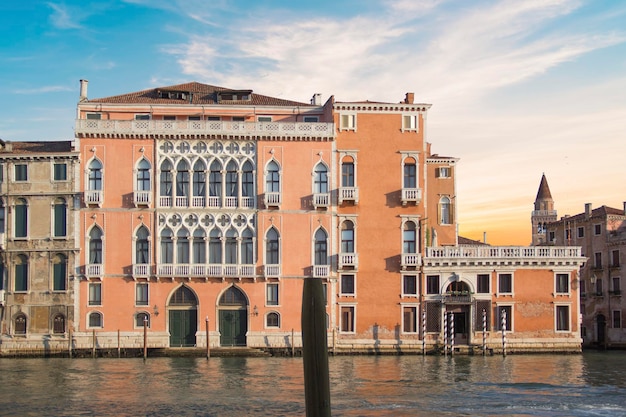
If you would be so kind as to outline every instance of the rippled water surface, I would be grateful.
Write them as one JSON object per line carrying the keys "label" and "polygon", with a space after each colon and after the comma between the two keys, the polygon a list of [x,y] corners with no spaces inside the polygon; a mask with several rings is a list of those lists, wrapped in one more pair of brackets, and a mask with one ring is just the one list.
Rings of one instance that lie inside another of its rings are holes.
{"label": "rippled water surface", "polygon": [[[532,355],[500,357],[362,356],[329,358],[332,416],[626,416],[626,352],[596,352],[579,355]],[[187,358],[109,359],[4,359],[0,360],[0,416],[301,416],[305,414],[302,358]]]}

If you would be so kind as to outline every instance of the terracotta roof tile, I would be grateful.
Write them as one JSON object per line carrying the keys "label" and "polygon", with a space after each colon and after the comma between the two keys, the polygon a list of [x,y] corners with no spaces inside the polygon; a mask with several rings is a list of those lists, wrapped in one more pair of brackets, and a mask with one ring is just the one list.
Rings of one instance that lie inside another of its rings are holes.
{"label": "terracotta roof tile", "polygon": [[9,142],[12,146],[12,151],[6,152],[4,153],[11,153],[15,154],[22,153],[52,153],[73,152],[71,141],[30,141],[28,142]]}
{"label": "terracotta roof tile", "polygon": [[[177,104],[208,105],[212,104],[229,105],[288,106],[307,106],[314,107],[311,104],[271,97],[253,93],[252,90],[243,90],[231,89],[195,82],[190,82],[176,85],[160,87],[114,96],[86,100],[87,103],[108,103],[131,104]],[[249,92],[251,96],[251,100],[227,100],[217,101],[218,93],[229,93],[231,92]],[[181,92],[188,93],[185,99],[179,98],[167,98],[159,97],[158,91],[169,92]]]}

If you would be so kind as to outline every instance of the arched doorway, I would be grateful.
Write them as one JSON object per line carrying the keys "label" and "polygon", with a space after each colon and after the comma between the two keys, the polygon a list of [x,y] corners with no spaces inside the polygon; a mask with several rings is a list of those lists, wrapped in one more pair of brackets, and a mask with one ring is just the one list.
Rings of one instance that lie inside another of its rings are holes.
{"label": "arched doorway", "polygon": [[218,310],[220,337],[220,345],[224,347],[246,346],[246,336],[248,325],[247,315],[248,307],[247,299],[242,291],[234,286],[230,286],[222,295],[219,301]]}
{"label": "arched doorway", "polygon": [[471,292],[468,284],[462,281],[453,281],[448,286],[445,293],[446,313],[446,320],[448,320],[448,326],[454,325],[454,335],[450,335],[454,340],[455,345],[464,345],[469,344]]}
{"label": "arched doorway", "polygon": [[197,298],[193,292],[187,286],[181,286],[171,297],[168,305],[170,342],[170,347],[190,347],[196,345],[197,317]]}

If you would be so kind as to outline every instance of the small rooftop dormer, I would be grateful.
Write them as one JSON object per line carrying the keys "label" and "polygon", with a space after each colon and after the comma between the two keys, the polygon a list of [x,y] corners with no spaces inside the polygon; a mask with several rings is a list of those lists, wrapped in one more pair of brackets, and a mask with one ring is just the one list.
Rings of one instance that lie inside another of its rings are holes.
{"label": "small rooftop dormer", "polygon": [[219,103],[233,101],[251,101],[252,95],[252,90],[229,90],[225,91],[220,91],[216,92],[217,100],[215,100]]}

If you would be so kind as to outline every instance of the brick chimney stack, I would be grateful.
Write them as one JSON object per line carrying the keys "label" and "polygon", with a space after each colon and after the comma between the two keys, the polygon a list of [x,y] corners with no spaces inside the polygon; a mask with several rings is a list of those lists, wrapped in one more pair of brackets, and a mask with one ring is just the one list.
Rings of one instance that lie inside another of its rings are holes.
{"label": "brick chimney stack", "polygon": [[82,80],[81,78],[80,83],[80,92],[79,101],[82,102],[87,100],[87,94],[88,84],[88,80]]}
{"label": "brick chimney stack", "polygon": [[413,104],[414,102],[414,93],[410,92],[407,92],[405,98],[404,103],[407,104]]}

